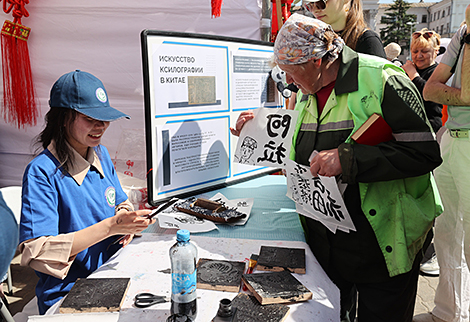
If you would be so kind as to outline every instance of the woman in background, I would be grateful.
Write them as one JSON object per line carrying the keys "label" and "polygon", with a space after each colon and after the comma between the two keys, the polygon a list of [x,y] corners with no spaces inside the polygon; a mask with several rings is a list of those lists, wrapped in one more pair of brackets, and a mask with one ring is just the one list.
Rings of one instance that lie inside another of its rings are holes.
{"label": "woman in background", "polygon": [[[422,96],[424,87],[427,81],[437,66],[436,58],[439,52],[440,46],[440,35],[434,31],[430,31],[425,28],[420,31],[413,32],[410,47],[412,61],[407,60],[407,61],[402,67],[414,84],[415,84]],[[424,105],[427,117],[429,120],[434,131],[437,133],[442,125],[442,104],[424,100]]]}
{"label": "woman in background", "polygon": [[378,34],[368,28],[364,19],[362,5],[360,0],[303,0],[303,3],[309,11],[313,14],[315,18],[320,20],[332,26],[333,30],[342,38],[347,46],[359,53],[368,54],[386,58],[382,42]]}

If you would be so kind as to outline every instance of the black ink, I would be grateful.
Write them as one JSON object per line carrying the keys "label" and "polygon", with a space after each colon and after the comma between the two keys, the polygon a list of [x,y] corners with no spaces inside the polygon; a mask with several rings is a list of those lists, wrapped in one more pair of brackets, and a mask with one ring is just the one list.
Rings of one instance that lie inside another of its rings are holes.
{"label": "black ink", "polygon": [[[268,143],[264,145],[265,149],[263,155],[264,153],[264,156],[257,159],[257,162],[264,161],[268,161],[272,163],[274,163],[283,164],[283,160],[286,156],[285,154],[286,150],[283,146],[283,145],[282,141],[281,143],[278,147],[274,146],[275,142],[273,141],[269,141]],[[275,156],[277,157],[275,161]]]}
{"label": "black ink", "polygon": [[290,127],[291,116],[286,114],[282,116],[277,114],[270,114],[272,115],[267,115],[268,120],[267,129],[268,134],[270,137],[274,137],[278,136],[278,133],[277,133],[272,130],[277,130],[282,127],[284,128],[281,135],[282,138],[285,138],[287,134]]}

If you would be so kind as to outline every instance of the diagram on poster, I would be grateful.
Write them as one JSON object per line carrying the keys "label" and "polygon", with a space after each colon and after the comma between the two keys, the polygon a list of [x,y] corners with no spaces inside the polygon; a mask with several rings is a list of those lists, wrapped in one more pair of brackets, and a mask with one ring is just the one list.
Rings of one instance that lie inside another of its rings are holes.
{"label": "diagram on poster", "polygon": [[226,152],[228,149],[228,117],[212,118],[168,123],[163,126],[157,127],[157,159],[161,160],[157,170],[159,186],[158,193],[184,188],[188,185],[188,178],[191,178],[191,184],[196,184],[227,177],[229,174],[229,157]]}

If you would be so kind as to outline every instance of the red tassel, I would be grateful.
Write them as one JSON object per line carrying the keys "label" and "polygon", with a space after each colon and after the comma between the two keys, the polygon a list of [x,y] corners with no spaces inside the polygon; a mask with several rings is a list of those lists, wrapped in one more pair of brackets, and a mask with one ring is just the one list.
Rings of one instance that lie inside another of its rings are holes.
{"label": "red tassel", "polygon": [[12,12],[14,18],[13,22],[6,20],[3,25],[1,32],[2,59],[3,75],[3,89],[4,93],[3,102],[3,116],[6,122],[13,123],[19,128],[29,125],[31,126],[36,125],[38,114],[38,104],[35,93],[32,76],[27,40],[29,37],[31,29],[21,25],[21,17],[30,15],[25,8],[25,4],[29,3],[29,0],[4,0],[3,9],[5,13]]}
{"label": "red tassel", "polygon": [[31,29],[21,25],[7,20],[3,25],[1,38],[2,54],[4,102],[4,108],[3,115],[6,122],[15,124],[19,128],[28,125],[36,125],[38,115],[37,102],[34,89],[27,41]]}
{"label": "red tassel", "polygon": [[211,5],[212,11],[211,13],[214,18],[220,17],[221,13],[222,0],[211,0]]}

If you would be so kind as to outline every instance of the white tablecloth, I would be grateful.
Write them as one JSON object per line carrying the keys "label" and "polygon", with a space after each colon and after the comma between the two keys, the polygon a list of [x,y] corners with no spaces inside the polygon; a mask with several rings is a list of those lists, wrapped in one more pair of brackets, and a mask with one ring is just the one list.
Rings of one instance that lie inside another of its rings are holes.
{"label": "white tablecloth", "polygon": [[[175,236],[148,234],[136,239],[129,245],[120,251],[104,265],[91,275],[90,278],[111,277],[131,277],[131,283],[121,310],[119,314],[105,313],[94,314],[87,316],[87,321],[103,318],[109,318],[114,321],[126,322],[165,321],[169,315],[170,307],[170,302],[155,305],[145,309],[135,308],[133,304],[134,295],[141,292],[149,292],[170,297],[171,283],[169,249],[175,242]],[[295,274],[293,275],[313,293],[313,298],[308,301],[289,305],[290,311],[285,321],[308,322],[315,321],[322,322],[339,322],[339,291],[327,276],[316,260],[306,243],[298,241],[270,241],[192,236],[191,240],[198,247],[198,258],[206,258],[248,262],[252,253],[258,254],[262,245],[272,246],[302,248],[306,249],[306,274]],[[198,307],[197,322],[210,322],[216,314],[220,299],[225,298],[233,299],[237,293],[197,289],[198,298],[197,303]],[[56,321],[73,321],[73,318],[80,318],[80,314],[70,315],[61,314],[54,319],[65,318]],[[56,313],[58,305],[48,310],[48,314]],[[44,316],[43,318],[30,318],[30,321],[37,321],[48,318]]]}

